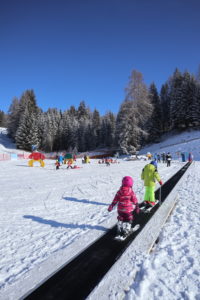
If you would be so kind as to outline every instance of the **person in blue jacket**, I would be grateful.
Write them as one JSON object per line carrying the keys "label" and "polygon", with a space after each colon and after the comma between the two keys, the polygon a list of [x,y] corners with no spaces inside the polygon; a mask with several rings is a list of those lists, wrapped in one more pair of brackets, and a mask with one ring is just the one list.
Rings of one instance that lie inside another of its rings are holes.
{"label": "person in blue jacket", "polygon": [[63,162],[63,156],[61,155],[58,156],[58,161],[60,164],[60,166]]}

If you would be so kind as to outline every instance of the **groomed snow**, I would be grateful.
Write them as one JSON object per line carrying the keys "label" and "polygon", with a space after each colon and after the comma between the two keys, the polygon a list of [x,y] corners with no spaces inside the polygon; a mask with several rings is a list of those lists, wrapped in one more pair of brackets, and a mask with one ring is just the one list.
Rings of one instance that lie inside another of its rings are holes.
{"label": "groomed snow", "polygon": [[[106,210],[120,185],[123,176],[132,176],[134,180],[134,190],[139,200],[142,201],[144,189],[140,176],[143,166],[148,162],[142,161],[126,161],[119,159],[119,163],[110,166],[100,165],[93,159],[89,165],[83,165],[78,160],[79,170],[67,170],[64,164],[60,170],[55,170],[54,161],[46,160],[46,168],[41,168],[37,164],[32,168],[28,167],[27,160],[0,161],[0,180],[1,184],[0,205],[0,225],[1,229],[0,248],[0,299],[5,300],[9,299],[16,300],[80,252],[116,223],[116,209],[109,214]],[[101,299],[142,299],[200,299],[199,265],[200,243],[199,225],[200,163],[196,161],[190,168],[178,188],[178,196],[179,200],[170,218],[162,229],[159,242],[151,254],[134,252],[134,245],[130,246],[88,298],[92,300]],[[160,163],[158,169],[164,182],[184,165],[178,161],[173,161],[172,166],[167,168],[165,164]],[[105,294],[102,289],[107,286],[106,298],[103,298]],[[120,284],[125,280],[125,285]]]}

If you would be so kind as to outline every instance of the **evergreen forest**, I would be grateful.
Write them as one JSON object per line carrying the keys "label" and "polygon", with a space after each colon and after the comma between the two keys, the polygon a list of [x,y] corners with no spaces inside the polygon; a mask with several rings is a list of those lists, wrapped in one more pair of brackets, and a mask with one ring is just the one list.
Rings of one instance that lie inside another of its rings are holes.
{"label": "evergreen forest", "polygon": [[156,86],[153,81],[149,87],[144,83],[143,74],[134,69],[129,77],[129,81],[125,90],[125,97],[116,115],[109,111],[102,117],[96,108],[93,112],[82,100],[77,109],[73,105],[68,109],[61,111],[55,108],[49,108],[45,113],[37,105],[36,96],[33,90],[25,90],[20,99],[14,96],[7,115],[0,109],[0,126],[8,128],[9,135],[14,141],[19,149],[31,151],[32,145],[36,145],[38,149],[45,152],[62,151],[75,152],[73,153],[89,151],[100,148],[117,149],[126,154],[132,154],[146,144],[158,142],[163,134],[176,130],[182,131],[191,128],[200,128],[200,81],[197,76],[192,75],[187,71],[181,73],[177,68],[172,75],[161,88],[159,93]]}

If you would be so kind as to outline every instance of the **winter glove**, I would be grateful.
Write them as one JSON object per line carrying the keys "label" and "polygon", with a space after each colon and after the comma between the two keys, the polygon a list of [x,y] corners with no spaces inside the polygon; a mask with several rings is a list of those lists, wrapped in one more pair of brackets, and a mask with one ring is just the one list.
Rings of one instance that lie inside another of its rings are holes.
{"label": "winter glove", "polygon": [[136,213],[139,214],[140,210],[138,204],[135,209]]}
{"label": "winter glove", "polygon": [[160,185],[163,185],[163,183],[161,179],[159,182]]}
{"label": "winter glove", "polygon": [[111,205],[108,207],[108,211],[111,212],[113,208]]}

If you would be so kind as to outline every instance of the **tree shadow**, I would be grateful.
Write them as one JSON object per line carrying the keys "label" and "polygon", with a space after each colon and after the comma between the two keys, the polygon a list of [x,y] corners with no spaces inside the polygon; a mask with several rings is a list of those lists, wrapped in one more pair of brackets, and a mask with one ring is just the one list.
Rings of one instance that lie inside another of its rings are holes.
{"label": "tree shadow", "polygon": [[97,230],[104,231],[106,232],[108,229],[102,226],[96,225],[95,226],[86,224],[79,224],[81,225],[71,223],[67,224],[58,222],[53,220],[50,220],[35,216],[31,215],[24,215],[23,217],[27,219],[31,219],[32,221],[44,224],[49,225],[52,227],[56,227],[56,228],[60,227],[74,229],[78,228],[83,229],[93,229]]}
{"label": "tree shadow", "polygon": [[86,204],[90,204],[99,205],[108,206],[108,204],[94,201],[90,201],[86,199],[79,199],[71,197],[63,197],[63,199],[68,201],[79,202],[79,203],[81,202]]}

